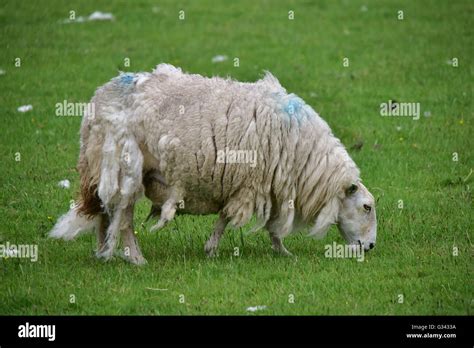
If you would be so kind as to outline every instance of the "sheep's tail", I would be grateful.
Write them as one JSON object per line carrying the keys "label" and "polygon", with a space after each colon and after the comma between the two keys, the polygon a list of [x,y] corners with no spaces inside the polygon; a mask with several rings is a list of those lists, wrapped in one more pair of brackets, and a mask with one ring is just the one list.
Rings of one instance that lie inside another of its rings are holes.
{"label": "sheep's tail", "polygon": [[97,174],[94,174],[88,161],[85,154],[88,146],[94,146],[99,144],[89,144],[88,133],[81,135],[83,145],[81,146],[78,167],[80,178],[80,194],[77,203],[73,205],[67,213],[61,216],[49,234],[49,237],[56,238],[61,238],[65,240],[69,240],[73,239],[82,233],[93,229],[98,230],[102,217],[103,207],[97,191]]}
{"label": "sheep's tail", "polygon": [[95,230],[97,231],[101,222],[101,214],[103,210],[100,199],[97,193],[97,185],[90,185],[90,177],[89,168],[84,158],[82,153],[81,153],[78,167],[79,169],[81,180],[81,188],[79,200],[67,213],[61,216],[49,234],[49,237],[54,238],[61,238],[65,240],[71,240],[75,238],[79,235],[84,232]]}
{"label": "sheep's tail", "polygon": [[100,174],[97,169],[93,174],[85,154],[85,149],[82,148],[81,151],[78,165],[78,169],[80,177],[80,195],[77,206],[77,211],[82,215],[92,218],[102,213],[103,211],[103,205],[98,193],[98,187],[97,183],[100,179]]}
{"label": "sheep's tail", "polygon": [[49,237],[54,238],[60,238],[66,240],[71,240],[75,238],[82,233],[87,231],[98,230],[101,219],[101,215],[97,215],[93,217],[88,216],[84,215],[79,211],[78,207],[74,207],[69,210],[69,212],[61,216],[49,234]]}

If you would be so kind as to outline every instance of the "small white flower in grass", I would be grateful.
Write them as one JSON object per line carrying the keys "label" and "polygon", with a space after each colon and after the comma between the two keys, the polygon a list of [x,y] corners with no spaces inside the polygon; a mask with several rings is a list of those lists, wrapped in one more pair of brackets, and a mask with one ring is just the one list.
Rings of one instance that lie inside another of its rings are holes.
{"label": "small white flower in grass", "polygon": [[260,305],[258,306],[252,307],[248,307],[246,310],[250,312],[255,312],[260,310],[264,310],[268,307],[264,305]]}
{"label": "small white flower in grass", "polygon": [[225,55],[217,55],[213,57],[211,61],[213,62],[211,63],[218,63],[226,61],[229,58]]}
{"label": "small white flower in grass", "polygon": [[5,75],[6,73],[6,71],[2,69],[0,69],[0,75]]}
{"label": "small white flower in grass", "polygon": [[397,126],[396,129],[397,131],[401,131],[402,129],[402,127],[401,126]]}
{"label": "small white flower in grass", "polygon": [[368,11],[368,7],[366,5],[362,5],[360,9],[361,12],[367,12]]}
{"label": "small white flower in grass", "polygon": [[70,181],[66,179],[65,179],[63,180],[62,180],[58,182],[58,186],[61,188],[69,189],[70,187]]}
{"label": "small white flower in grass", "polygon": [[31,105],[25,105],[18,107],[18,109],[17,110],[22,113],[24,113],[32,110],[33,108],[33,106]]}
{"label": "small white flower in grass", "polygon": [[431,116],[431,112],[429,111],[425,111],[424,113],[424,117],[430,117]]}

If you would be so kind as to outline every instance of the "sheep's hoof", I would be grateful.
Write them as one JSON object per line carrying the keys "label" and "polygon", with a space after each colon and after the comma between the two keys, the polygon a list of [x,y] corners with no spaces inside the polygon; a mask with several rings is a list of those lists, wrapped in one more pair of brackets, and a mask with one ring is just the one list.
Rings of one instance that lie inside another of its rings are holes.
{"label": "sheep's hoof", "polygon": [[295,256],[284,247],[282,246],[277,248],[273,247],[272,248],[276,254],[277,253],[279,255],[288,257],[292,257]]}
{"label": "sheep's hoof", "polygon": [[162,228],[166,223],[166,221],[164,220],[159,220],[157,224],[154,225],[150,228],[150,232],[155,232]]}
{"label": "sheep's hoof", "polygon": [[129,256],[124,259],[131,263],[135,265],[145,265],[147,264],[147,260],[141,255],[137,255],[133,256]]}
{"label": "sheep's hoof", "polygon": [[204,249],[207,255],[207,257],[211,258],[217,256],[217,246],[212,243],[209,240],[205,245]]}
{"label": "sheep's hoof", "polygon": [[113,255],[113,249],[108,249],[104,250],[102,249],[96,252],[96,257],[99,259],[103,259],[104,261],[108,261],[112,259]]}
{"label": "sheep's hoof", "polygon": [[114,254],[119,257],[126,261],[131,263],[135,265],[143,265],[147,264],[147,260],[140,254],[128,255],[122,250],[116,250]]}

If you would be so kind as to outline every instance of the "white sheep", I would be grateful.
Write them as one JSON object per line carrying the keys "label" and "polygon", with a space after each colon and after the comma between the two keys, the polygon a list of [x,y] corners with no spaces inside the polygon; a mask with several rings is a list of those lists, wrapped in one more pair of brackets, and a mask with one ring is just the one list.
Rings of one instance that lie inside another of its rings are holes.
{"label": "white sheep", "polygon": [[171,65],[161,64],[151,73],[122,74],[98,89],[92,100],[95,106],[95,115],[85,115],[81,128],[81,148],[78,168],[81,178],[81,197],[79,205],[61,218],[50,233],[52,237],[71,239],[83,231],[93,228],[97,231],[99,246],[97,256],[109,259],[113,254],[121,231],[127,258],[134,263],[145,263],[133,232],[133,206],[146,189],[146,194],[154,203],[155,210],[160,210],[160,219],[153,229],[159,229],[174,217],[179,203],[183,212],[194,214],[220,213],[214,232],[204,248],[209,255],[215,254],[219,240],[228,222],[236,228],[245,224],[255,215],[257,219],[256,229],[264,227],[269,231],[274,250],[289,255],[282,243],[284,237],[301,225],[312,225],[310,235],[322,237],[332,224],[337,224],[348,243],[363,246],[367,251],[376,244],[376,217],[373,197],[361,182],[358,169],[343,146],[315,111],[296,95],[288,93],[270,73],[256,83],[244,83],[216,77],[210,78],[185,73]]}

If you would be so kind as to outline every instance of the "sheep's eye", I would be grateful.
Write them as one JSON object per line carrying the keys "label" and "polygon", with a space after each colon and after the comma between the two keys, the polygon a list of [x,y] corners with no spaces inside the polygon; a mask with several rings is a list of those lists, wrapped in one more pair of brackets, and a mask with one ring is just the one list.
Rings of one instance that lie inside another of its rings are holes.
{"label": "sheep's eye", "polygon": [[357,185],[353,184],[346,190],[347,195],[349,195],[353,194],[357,191],[358,187]]}

